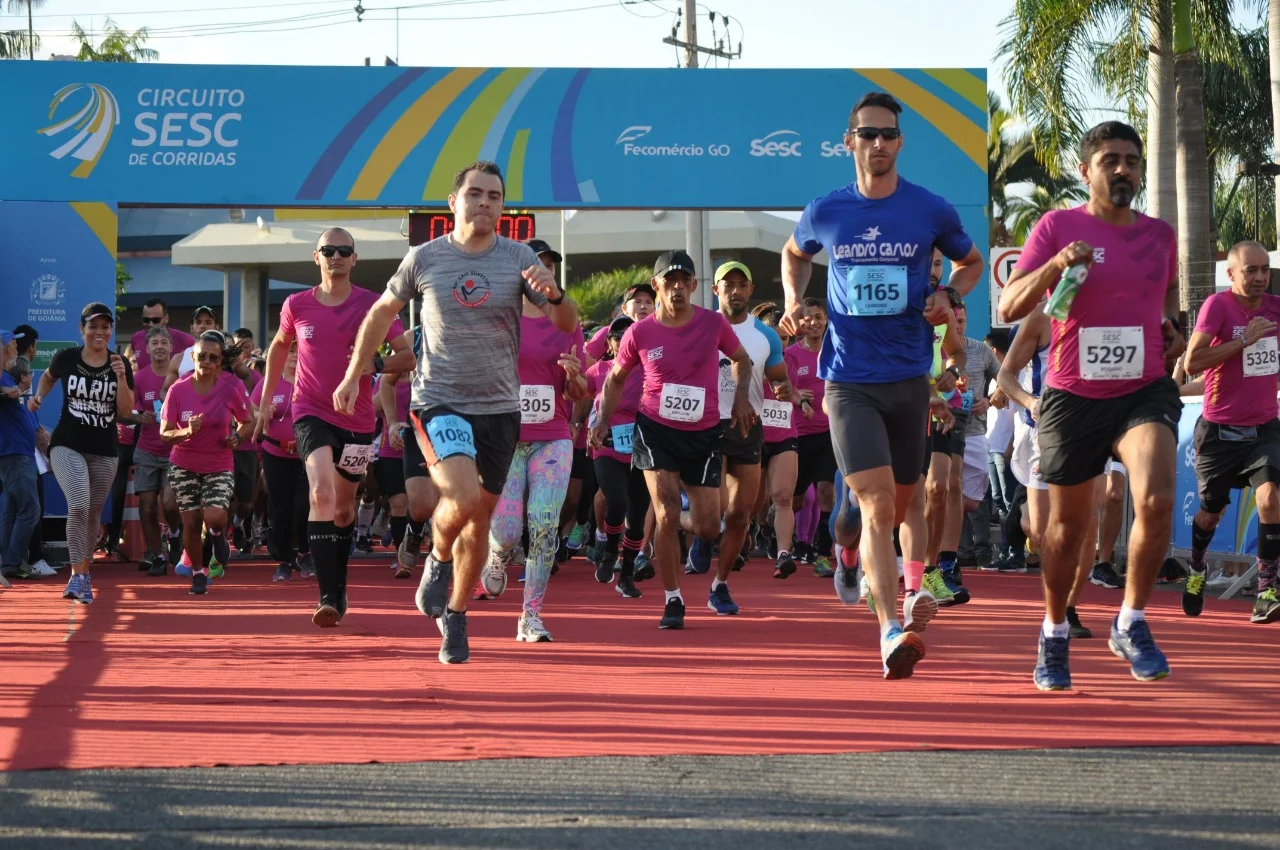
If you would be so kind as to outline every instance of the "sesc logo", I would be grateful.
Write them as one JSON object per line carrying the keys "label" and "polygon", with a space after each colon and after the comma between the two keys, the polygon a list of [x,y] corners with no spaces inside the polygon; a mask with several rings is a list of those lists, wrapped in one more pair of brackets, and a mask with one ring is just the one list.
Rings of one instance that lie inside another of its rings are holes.
{"label": "sesc logo", "polygon": [[803,155],[800,150],[802,139],[789,137],[799,137],[799,132],[792,130],[784,129],[774,131],[762,138],[752,140],[750,144],[750,152],[753,157],[799,157]]}
{"label": "sesc logo", "polygon": [[825,140],[821,142],[821,152],[820,156],[824,158],[839,157],[848,157],[852,155],[842,140],[841,141],[831,142]]}
{"label": "sesc logo", "polygon": [[[72,172],[73,177],[86,178],[91,174],[110,140],[115,126],[120,123],[119,107],[115,97],[108,89],[98,84],[73,83],[59,90],[50,102],[48,118],[52,123],[36,132],[51,137],[74,130],[69,139],[49,154],[59,160],[69,155],[81,162]],[[62,104],[82,92],[88,95],[78,110],[61,120],[55,120]]]}
{"label": "sesc logo", "polygon": [[621,132],[615,143],[615,146],[627,142],[633,142],[649,134],[652,130],[652,126],[636,125],[632,125]]}

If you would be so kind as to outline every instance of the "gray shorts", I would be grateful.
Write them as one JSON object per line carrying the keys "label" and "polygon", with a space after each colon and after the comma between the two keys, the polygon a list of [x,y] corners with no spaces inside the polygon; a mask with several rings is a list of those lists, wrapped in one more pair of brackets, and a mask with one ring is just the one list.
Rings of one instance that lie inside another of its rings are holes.
{"label": "gray shorts", "polygon": [[917,484],[924,461],[925,437],[928,433],[930,392],[927,375],[918,378],[883,384],[862,384],[826,382],[826,404],[828,408],[832,443],[842,477],[855,473],[883,467],[891,467],[896,484],[903,486]]}
{"label": "gray shorts", "polygon": [[139,448],[135,448],[134,457],[134,488],[136,493],[149,492],[160,492],[168,485],[168,477],[169,459],[148,452]]}

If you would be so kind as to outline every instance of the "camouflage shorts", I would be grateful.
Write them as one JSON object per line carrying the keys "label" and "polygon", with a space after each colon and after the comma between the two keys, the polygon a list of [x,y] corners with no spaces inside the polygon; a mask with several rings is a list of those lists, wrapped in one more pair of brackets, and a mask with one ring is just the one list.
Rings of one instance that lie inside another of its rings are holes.
{"label": "camouflage shorts", "polygon": [[169,468],[169,482],[176,499],[180,511],[192,511],[204,508],[217,508],[228,509],[234,492],[235,478],[231,471],[202,474],[193,472],[171,464]]}

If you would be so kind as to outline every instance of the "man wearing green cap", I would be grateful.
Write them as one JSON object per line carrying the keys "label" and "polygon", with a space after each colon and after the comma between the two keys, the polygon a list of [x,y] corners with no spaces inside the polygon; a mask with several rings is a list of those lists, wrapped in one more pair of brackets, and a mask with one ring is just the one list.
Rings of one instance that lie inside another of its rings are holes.
{"label": "man wearing green cap", "polygon": [[[715,289],[721,311],[752,361],[749,398],[754,417],[752,425],[746,435],[731,426],[732,406],[737,389],[732,360],[722,354],[720,358],[719,410],[724,436],[722,455],[724,470],[721,498],[723,528],[716,577],[711,584],[708,607],[722,615],[735,614],[740,610],[730,597],[727,580],[732,569],[738,566],[751,515],[759,490],[763,444],[762,414],[764,406],[763,386],[766,378],[772,383],[775,399],[789,404],[792,393],[781,342],[776,332],[748,312],[754,286],[749,268],[740,262],[725,262],[715,272]],[[710,569],[712,541],[695,538],[689,552],[685,573],[704,573]],[[789,571],[779,573],[777,577],[784,578],[796,569],[788,557]]]}

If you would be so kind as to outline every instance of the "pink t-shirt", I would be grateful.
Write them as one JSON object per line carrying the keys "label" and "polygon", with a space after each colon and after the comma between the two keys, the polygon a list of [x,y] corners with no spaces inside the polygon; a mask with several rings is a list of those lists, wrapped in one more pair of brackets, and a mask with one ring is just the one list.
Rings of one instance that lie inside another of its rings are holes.
{"label": "pink t-shirt", "polygon": [[[642,399],[644,384],[644,377],[641,370],[632,370],[627,376],[617,405],[608,423],[611,429],[610,436],[614,427],[633,425]],[[605,379],[613,367],[613,362],[607,360],[595,363],[586,372],[589,393],[594,397],[593,412],[589,419],[588,424],[596,422]],[[606,446],[594,452],[598,456],[609,457],[624,463],[631,463],[631,454],[618,452]],[[588,429],[584,428],[582,433],[586,433]]]}
{"label": "pink t-shirt", "polygon": [[[378,453],[379,458],[398,459],[403,459],[403,452],[392,447],[389,436],[389,427],[394,421],[407,422],[412,391],[412,382],[408,376],[402,376],[394,387],[396,410],[385,412],[381,437]],[[406,432],[405,437],[409,439],[414,439],[412,432]],[[384,376],[379,376],[378,384],[379,388]]]}
{"label": "pink t-shirt", "polygon": [[[272,394],[271,402],[274,406],[272,417],[265,431],[261,447],[262,451],[278,457],[293,459],[297,459],[296,444],[293,426],[292,399],[294,384],[281,375]],[[256,384],[250,397],[251,402],[261,408],[264,383],[260,381]]]}
{"label": "pink t-shirt", "polygon": [[798,407],[797,435],[802,436],[830,432],[829,419],[823,411],[822,403],[825,395],[825,382],[818,375],[819,353],[808,350],[801,341],[786,349],[786,354],[795,360],[795,371],[791,381],[796,390],[810,390],[813,394],[811,405],[814,414],[812,419],[806,419]]}
{"label": "pink t-shirt", "polygon": [[[1256,426],[1277,418],[1280,408],[1277,402],[1277,352],[1280,347],[1280,330],[1269,337],[1261,339],[1243,352],[1206,371],[1203,414],[1206,420],[1218,424],[1242,426]],[[1220,345],[1242,336],[1250,319],[1257,317],[1280,323],[1280,296],[1264,294],[1257,310],[1247,311],[1232,291],[1213,294],[1205,300],[1199,312],[1194,331],[1211,335],[1213,345]]]}
{"label": "pink t-shirt", "polygon": [[[351,416],[334,411],[332,396],[345,375],[361,322],[379,298],[377,294],[354,286],[344,302],[336,306],[325,306],[316,299],[317,288],[288,296],[281,310],[280,331],[297,339],[298,347],[293,415],[297,419],[307,416],[314,416],[336,427],[359,433],[369,433],[375,431],[376,419],[372,398],[372,377],[362,376],[354,412]],[[401,321],[395,319],[383,340],[389,342],[404,333]]]}
{"label": "pink t-shirt", "polygon": [[630,326],[624,336],[614,363],[625,370],[643,368],[644,382],[640,412],[654,421],[676,430],[697,431],[719,426],[719,352],[732,356],[741,348],[741,343],[727,320],[718,312],[694,306],[691,320],[680,327],[668,327],[658,322],[656,313]]}
{"label": "pink t-shirt", "polygon": [[574,404],[563,397],[568,377],[558,362],[560,354],[573,351],[581,361],[585,359],[583,335],[580,326],[571,333],[560,331],[550,319],[544,316],[533,318],[522,316],[518,368],[521,386],[520,403],[522,421],[519,442],[533,442],[570,439],[569,418]]}
{"label": "pink t-shirt", "polygon": [[[765,411],[761,418],[763,426],[763,439],[765,443],[777,443],[798,437],[798,422],[804,419],[802,409],[792,402],[783,403],[786,407],[778,407],[771,380],[765,379],[763,383],[764,389]],[[792,350],[784,350],[784,360],[793,389],[796,385],[796,373],[799,363]],[[780,421],[777,417],[781,411],[787,411],[781,415],[789,419],[788,427],[778,427],[775,423]]]}
{"label": "pink t-shirt", "polygon": [[161,406],[162,400],[161,390],[168,373],[167,368],[162,375],[156,375],[149,365],[140,369],[134,374],[135,382],[135,397],[134,408],[137,413],[152,411],[156,416],[156,422],[150,425],[139,426],[140,432],[137,448],[159,457],[169,457],[172,448],[162,441],[159,435]]}
{"label": "pink t-shirt", "polygon": [[[136,354],[138,365],[138,372],[143,370],[151,363],[151,358],[146,348],[146,337],[147,327],[134,333],[131,338],[131,344]],[[170,327],[168,331],[172,344],[172,356],[176,356],[180,352],[194,344],[195,340],[191,335]]]}
{"label": "pink t-shirt", "polygon": [[222,372],[209,392],[203,396],[197,392],[193,383],[194,372],[181,378],[171,386],[162,406],[162,420],[183,428],[193,415],[203,414],[201,429],[196,435],[173,446],[170,455],[170,463],[198,475],[234,470],[232,449],[224,443],[231,432],[234,422],[243,422],[249,420],[248,395],[242,381],[233,374]]}
{"label": "pink t-shirt", "polygon": [[[253,392],[261,385],[264,377],[252,368],[249,372],[250,378],[250,385],[247,391],[252,399]],[[259,450],[259,446],[251,440],[245,440],[235,447],[235,451],[256,452]]]}
{"label": "pink t-shirt", "polygon": [[585,350],[588,357],[594,361],[600,361],[608,351],[608,341],[609,325],[597,329],[590,340],[585,343]]}
{"label": "pink t-shirt", "polygon": [[1113,226],[1089,214],[1084,206],[1046,213],[1034,228],[1015,267],[1025,271],[1037,270],[1071,242],[1084,241],[1093,246],[1095,263],[1073,300],[1066,322],[1053,320],[1046,385],[1087,398],[1114,398],[1133,392],[1166,375],[1162,327],[1166,294],[1177,273],[1177,248],[1174,230],[1167,222],[1138,213],[1134,225]]}

